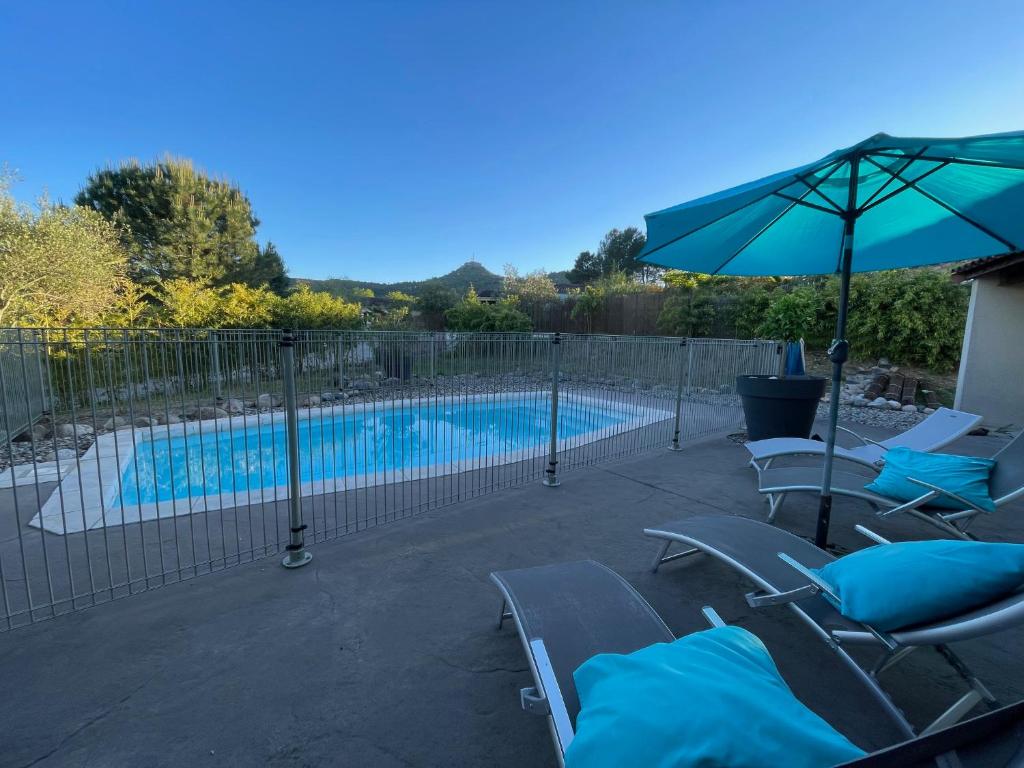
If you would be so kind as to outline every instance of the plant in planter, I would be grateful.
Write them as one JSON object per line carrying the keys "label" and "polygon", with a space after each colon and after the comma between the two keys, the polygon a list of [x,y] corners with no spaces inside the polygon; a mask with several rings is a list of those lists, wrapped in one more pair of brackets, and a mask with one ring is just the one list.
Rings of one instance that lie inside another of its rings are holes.
{"label": "plant in planter", "polygon": [[[742,399],[748,434],[753,441],[775,437],[809,437],[818,404],[825,390],[826,378],[806,375],[784,376],[745,375],[737,377],[737,390]],[[790,291],[779,291],[772,298],[758,332],[762,337],[773,338],[789,343],[797,341],[817,320],[820,307],[817,294],[808,286],[799,286]]]}

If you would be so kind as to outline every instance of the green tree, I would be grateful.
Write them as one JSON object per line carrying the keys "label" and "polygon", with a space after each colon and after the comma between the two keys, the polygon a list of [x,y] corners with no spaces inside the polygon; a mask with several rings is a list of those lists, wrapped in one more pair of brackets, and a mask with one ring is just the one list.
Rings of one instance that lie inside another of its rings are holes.
{"label": "green tree", "polygon": [[[168,157],[148,165],[132,162],[94,172],[74,200],[77,204],[97,212],[122,228],[122,242],[129,254],[129,272],[133,280],[147,284],[179,278],[200,280],[219,285],[252,280],[260,253],[255,237],[258,221],[247,198],[238,187],[225,180],[213,178],[195,168],[190,161]],[[275,254],[274,250],[258,270],[262,275]],[[276,277],[256,278],[270,283]]]}
{"label": "green tree", "polygon": [[162,307],[161,317],[165,324],[184,328],[216,327],[220,325],[220,296],[217,290],[204,282],[182,278],[175,278],[161,282],[157,290],[157,295]]}
{"label": "green tree", "polygon": [[820,293],[807,285],[801,285],[789,290],[779,290],[773,293],[769,301],[764,318],[757,330],[758,335],[764,338],[793,341],[812,335],[815,331],[822,308]]}
{"label": "green tree", "polygon": [[352,296],[357,299],[371,299],[375,298],[375,293],[371,288],[363,287],[357,287],[352,290]]}
{"label": "green tree", "polygon": [[659,270],[651,265],[638,261],[638,257],[646,243],[646,237],[637,227],[628,227],[622,230],[612,229],[605,235],[596,253],[585,251],[579,254],[572,269],[568,274],[572,281],[585,284],[617,272],[631,277],[637,276],[644,282],[650,281]]}
{"label": "green tree", "polygon": [[426,283],[417,296],[417,303],[422,312],[440,314],[445,312],[456,304],[458,300],[457,292],[435,280]]}
{"label": "green tree", "polygon": [[505,266],[504,270],[503,291],[506,296],[517,297],[522,303],[534,305],[557,300],[558,296],[555,284],[543,270],[537,270],[521,277],[516,268],[510,264]]}
{"label": "green tree", "polygon": [[393,303],[398,304],[404,304],[406,305],[416,303],[416,297],[398,290],[393,290],[386,293],[386,298]]}
{"label": "green tree", "polygon": [[237,277],[244,284],[254,287],[265,286],[276,295],[285,297],[290,287],[290,283],[283,260],[272,242],[268,242],[264,247],[258,249],[257,253],[251,265],[246,269],[241,269]]}
{"label": "green tree", "polygon": [[269,287],[263,286],[256,288],[240,283],[234,283],[220,291],[217,313],[217,326],[228,328],[261,328],[268,327],[274,318],[277,305],[284,300],[275,294]]}
{"label": "green tree", "polygon": [[307,285],[302,285],[298,289],[282,300],[275,303],[273,322],[276,327],[299,329],[341,329],[352,330],[361,328],[363,324],[360,305],[337,298],[325,292],[313,292]]}
{"label": "green tree", "polygon": [[75,207],[59,206],[42,199],[36,208],[17,204],[7,191],[8,182],[0,178],[0,325],[63,325],[95,322],[111,306],[124,282],[127,255],[121,246],[117,228],[97,213]]}
{"label": "green tree", "polygon": [[659,330],[668,335],[691,337],[705,337],[711,334],[715,317],[715,306],[710,292],[698,285],[675,290],[666,300],[658,317],[657,323]]}
{"label": "green tree", "polygon": [[472,285],[463,300],[445,312],[447,328],[455,331],[474,332],[529,332],[533,328],[531,319],[516,307],[515,300],[504,299],[494,304],[485,304],[480,301]]}

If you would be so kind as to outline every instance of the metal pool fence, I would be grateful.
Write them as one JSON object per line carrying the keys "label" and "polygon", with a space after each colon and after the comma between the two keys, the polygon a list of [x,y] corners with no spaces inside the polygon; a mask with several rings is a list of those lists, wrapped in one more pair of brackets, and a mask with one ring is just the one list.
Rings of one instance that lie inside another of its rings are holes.
{"label": "metal pool fence", "polygon": [[[537,481],[555,487],[574,468],[655,448],[671,447],[740,425],[743,414],[734,387],[737,374],[779,372],[782,348],[776,342],[651,337],[187,329],[2,329],[0,406],[0,631],[275,554],[291,568],[309,561],[308,546],[502,488]],[[25,415],[33,392],[45,393],[45,412],[30,430]]]}

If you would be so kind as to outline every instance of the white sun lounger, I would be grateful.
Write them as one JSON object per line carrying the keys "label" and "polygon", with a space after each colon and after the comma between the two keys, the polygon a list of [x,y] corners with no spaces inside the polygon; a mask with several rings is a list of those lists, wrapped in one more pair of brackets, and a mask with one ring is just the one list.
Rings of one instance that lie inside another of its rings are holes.
{"label": "white sun lounger", "polygon": [[[865,486],[872,478],[850,472],[833,471],[831,487],[832,493],[862,500],[874,508],[880,518],[905,513],[939,528],[946,533],[964,539],[974,538],[966,531],[969,525],[981,515],[991,514],[970,501],[940,487],[912,478],[907,479],[921,486],[920,497],[907,501],[894,499],[866,490]],[[773,522],[784,500],[789,493],[806,492],[821,494],[821,470],[815,467],[795,466],[763,469],[759,474],[759,492],[766,495],[769,502],[768,522]],[[996,464],[989,481],[989,491],[997,510],[1008,502],[1024,496],[1024,432],[992,456]],[[940,496],[953,499],[961,505],[959,509],[929,506],[930,501]]]}
{"label": "white sun lounger", "polygon": [[[942,448],[973,429],[982,419],[978,415],[945,408],[940,408],[917,425],[895,436],[882,441],[875,441],[843,427],[837,428],[855,437],[863,444],[850,448],[835,446],[835,458],[848,460],[877,470],[887,450],[896,447],[905,447],[919,451],[931,452]],[[803,438],[783,437],[749,442],[744,445],[751,454],[751,465],[759,472],[769,467],[775,458],[802,455],[824,456],[826,444],[822,441]]]}
{"label": "white sun lounger", "polygon": [[[970,689],[922,732],[929,733],[958,721],[980,702],[995,706],[994,696],[947,644],[986,636],[1024,623],[1024,588],[990,604],[941,621],[886,633],[846,618],[823,596],[828,587],[810,572],[836,559],[806,540],[762,522],[730,515],[701,515],[647,529],[643,533],[662,542],[653,567],[656,572],[663,563],[704,552],[740,572],[761,590],[746,596],[752,608],[785,604],[830,647],[852,672],[862,679],[910,734],[914,731],[880,686],[877,676],[920,647],[933,647],[968,685]],[[875,665],[866,671],[846,651],[847,644],[879,648],[883,652]],[[857,525],[857,530],[878,543],[888,543],[885,539]],[[670,547],[681,543],[686,549],[669,555]]]}

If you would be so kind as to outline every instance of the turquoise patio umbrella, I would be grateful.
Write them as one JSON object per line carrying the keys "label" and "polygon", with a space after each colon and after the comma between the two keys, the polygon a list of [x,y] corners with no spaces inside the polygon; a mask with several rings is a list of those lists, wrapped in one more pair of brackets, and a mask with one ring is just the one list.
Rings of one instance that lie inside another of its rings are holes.
{"label": "turquoise patio umbrella", "polygon": [[828,353],[833,366],[829,424],[815,542],[822,547],[827,543],[832,498],[831,481],[842,367],[849,354],[845,337],[850,276],[854,272],[911,267],[996,255],[1019,250],[1024,243],[1024,131],[962,138],[901,138],[880,134],[809,164],[647,215],[647,243],[639,259],[652,264],[701,273],[755,276],[783,276],[839,273],[840,293],[835,336]]}

